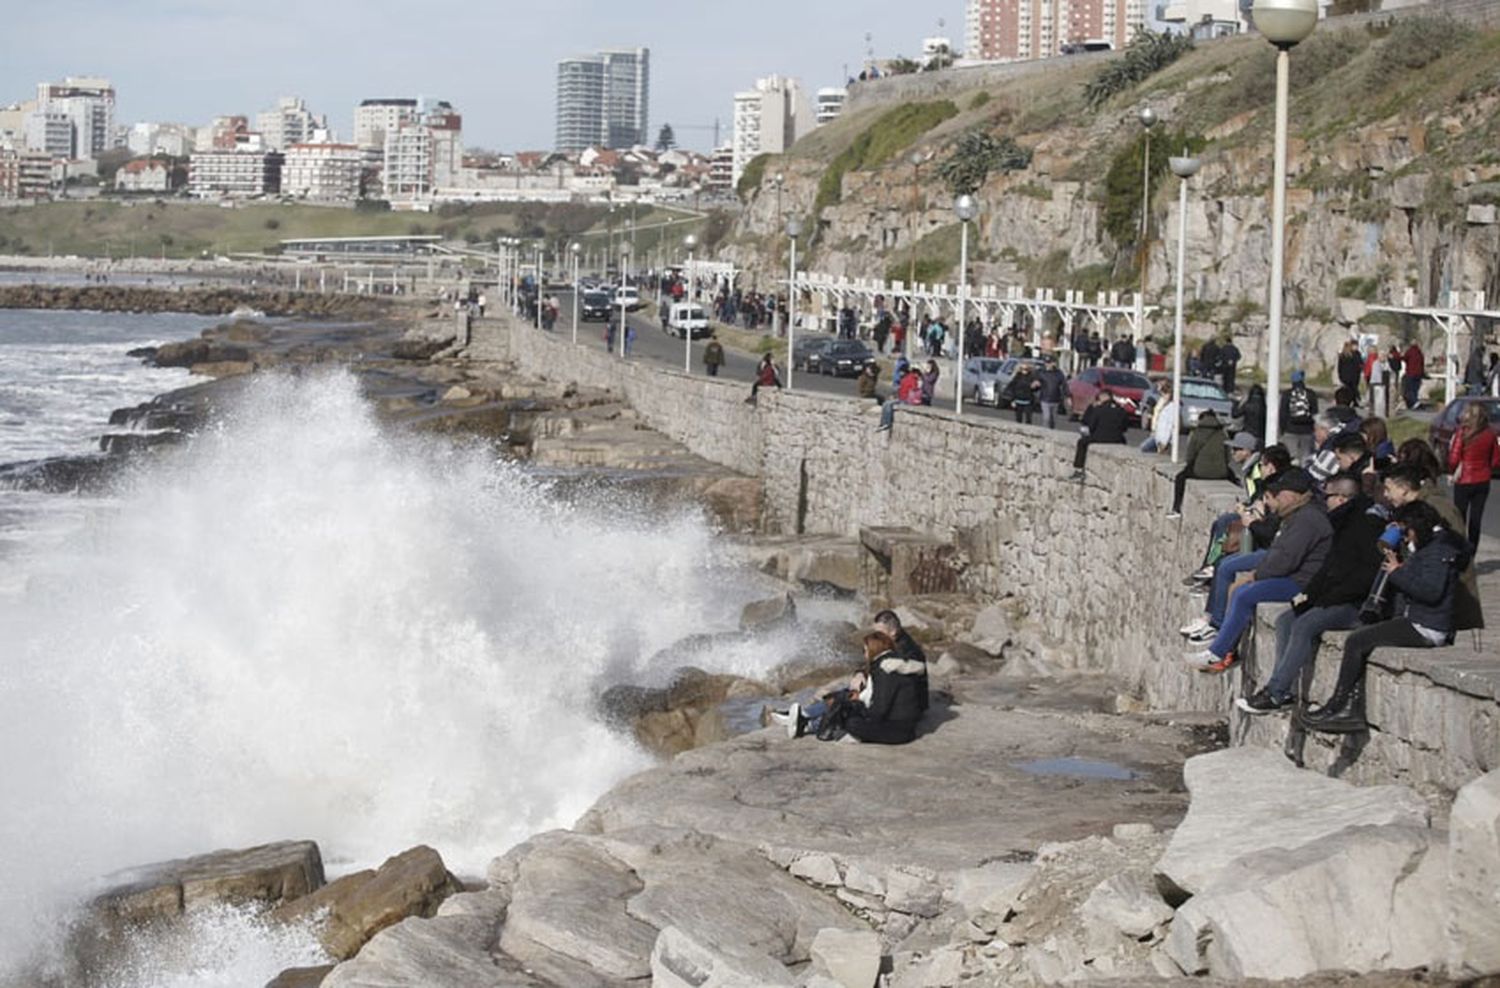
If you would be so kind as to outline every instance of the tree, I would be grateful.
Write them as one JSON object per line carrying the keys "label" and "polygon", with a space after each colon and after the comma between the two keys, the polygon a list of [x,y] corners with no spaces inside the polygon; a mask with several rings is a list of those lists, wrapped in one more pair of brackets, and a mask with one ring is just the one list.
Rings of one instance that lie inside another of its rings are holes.
{"label": "tree", "polygon": [[659,152],[665,152],[674,149],[677,145],[674,131],[669,123],[664,123],[660,129],[655,144],[655,149]]}
{"label": "tree", "polygon": [[1031,163],[1032,152],[1018,144],[1009,135],[996,138],[978,127],[965,133],[958,142],[951,156],[938,167],[938,174],[955,196],[974,193],[982,186],[992,171],[1008,172],[1023,170]]}

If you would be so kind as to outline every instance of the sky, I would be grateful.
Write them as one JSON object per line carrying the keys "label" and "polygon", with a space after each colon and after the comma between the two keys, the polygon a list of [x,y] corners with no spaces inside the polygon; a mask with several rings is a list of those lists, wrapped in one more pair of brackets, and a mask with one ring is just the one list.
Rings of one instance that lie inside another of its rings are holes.
{"label": "sky", "polygon": [[451,101],[463,116],[465,145],[500,150],[548,149],[553,141],[556,63],[562,57],[613,46],[651,49],[650,138],[668,121],[682,146],[710,150],[715,117],[721,124],[721,142],[728,142],[733,93],[770,74],[792,75],[810,90],[840,84],[864,62],[867,32],[877,56],[914,55],[946,18],[943,33],[961,47],[963,0],[945,0],[937,5],[862,0],[756,0],[752,3],[582,0],[547,0],[526,4],[508,0],[260,0],[250,3],[222,0],[0,0],[0,106],[34,97],[37,82],[94,74],[111,79],[117,93],[117,123],[148,121],[205,124],[214,116],[269,110],[280,96],[300,96],[345,139],[351,137],[353,108],[363,98],[424,96]]}

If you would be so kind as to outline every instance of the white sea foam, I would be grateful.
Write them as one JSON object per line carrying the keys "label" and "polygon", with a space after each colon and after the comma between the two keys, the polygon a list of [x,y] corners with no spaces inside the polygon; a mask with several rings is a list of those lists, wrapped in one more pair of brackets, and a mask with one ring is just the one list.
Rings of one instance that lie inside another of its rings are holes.
{"label": "white sea foam", "polygon": [[[648,762],[641,751],[597,722],[592,699],[609,682],[659,677],[647,664],[654,652],[692,633],[730,627],[754,589],[716,564],[711,532],[698,517],[644,518],[609,497],[589,507],[564,506],[483,449],[388,437],[375,422],[350,376],[332,373],[297,379],[267,376],[223,419],[169,461],[139,476],[62,545],[30,558],[17,591],[0,597],[0,875],[0,958],[16,958],[57,930],[58,909],[79,897],[94,877],[131,864],[278,839],[315,838],[335,867],[371,864],[421,841],[439,848],[454,871],[478,874],[489,857],[541,829],[569,825],[607,786]],[[745,673],[764,670],[782,655],[741,646],[702,664]],[[247,925],[246,957],[280,957]],[[265,968],[238,972],[242,984],[276,973]]]}

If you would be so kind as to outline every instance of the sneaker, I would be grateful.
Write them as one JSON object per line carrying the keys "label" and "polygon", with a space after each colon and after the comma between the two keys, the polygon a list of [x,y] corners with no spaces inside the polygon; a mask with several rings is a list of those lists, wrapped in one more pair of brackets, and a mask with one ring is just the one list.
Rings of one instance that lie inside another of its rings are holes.
{"label": "sneaker", "polygon": [[1215,575],[1215,568],[1211,565],[1205,565],[1195,572],[1190,579],[1194,581],[1203,582],[1212,581]]}
{"label": "sneaker", "polygon": [[1231,651],[1222,658],[1210,665],[1205,671],[1220,673],[1225,671],[1237,663],[1237,654]]}
{"label": "sneaker", "polygon": [[1086,478],[1086,472],[1081,469],[1075,469],[1070,477],[1071,480],[1077,482],[1083,482]]}
{"label": "sneaker", "polygon": [[1205,617],[1199,617],[1179,628],[1179,633],[1185,637],[1189,637],[1198,632],[1211,627],[1209,620]]}
{"label": "sneaker", "polygon": [[1200,597],[1207,598],[1211,590],[1211,584],[1207,583],[1198,583],[1189,588],[1188,591],[1190,597]]}
{"label": "sneaker", "polygon": [[858,738],[851,734],[846,733],[838,739],[835,743],[852,744],[858,744],[862,743]]}
{"label": "sneaker", "polygon": [[1247,697],[1240,697],[1235,702],[1235,706],[1243,712],[1253,715],[1263,715],[1279,711],[1288,707],[1293,703],[1292,696],[1276,696],[1264,688]]}
{"label": "sneaker", "polygon": [[771,711],[769,715],[771,720],[785,729],[789,738],[795,738],[799,736],[806,719],[802,714],[799,704],[794,703],[784,712]]}
{"label": "sneaker", "polygon": [[1217,663],[1221,661],[1220,657],[1206,648],[1184,653],[1184,661],[1190,666],[1201,671],[1207,671]]}
{"label": "sneaker", "polygon": [[1168,511],[1164,517],[1168,520],[1180,520],[1182,517],[1181,513],[1176,511]]}
{"label": "sneaker", "polygon": [[1210,625],[1208,625],[1203,628],[1196,630],[1187,636],[1189,643],[1196,645],[1205,645],[1216,637],[1218,633],[1217,629]]}
{"label": "sneaker", "polygon": [[882,424],[877,426],[875,431],[880,432],[890,431],[891,427],[890,425]]}

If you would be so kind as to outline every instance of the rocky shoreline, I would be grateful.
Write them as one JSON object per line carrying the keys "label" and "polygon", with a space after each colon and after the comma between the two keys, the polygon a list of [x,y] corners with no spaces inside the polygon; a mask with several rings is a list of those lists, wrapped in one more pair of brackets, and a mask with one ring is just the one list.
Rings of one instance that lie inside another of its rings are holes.
{"label": "rocky shoreline", "polygon": [[[900,748],[820,743],[741,726],[746,704],[785,700],[838,677],[836,667],[791,661],[765,684],[697,673],[690,661],[712,638],[681,643],[676,683],[662,691],[623,687],[604,699],[604,712],[669,760],[614,787],[569,830],[539,834],[495,859],[483,881],[466,888],[429,848],[410,848],[378,869],[324,884],[317,846],[298,842],[153,867],[95,902],[106,926],[167,925],[204,901],[259,904],[274,921],[313,922],[337,966],[287,972],[272,985],[341,988],[520,986],[766,986],[928,988],[953,985],[1046,984],[1107,978],[1126,984],[1194,977],[1300,979],[1306,984],[1338,984],[1337,971],[1421,970],[1432,984],[1500,968],[1491,952],[1500,932],[1484,891],[1500,871],[1500,776],[1481,778],[1461,794],[1446,831],[1431,829],[1427,803],[1403,787],[1360,788],[1296,769],[1273,753],[1223,746],[1222,722],[1117,713],[1128,706],[1108,679],[1058,673],[1042,638],[1004,605],[951,593],[883,599],[864,586],[858,542],[760,535],[759,482],[708,463],[646,428],[616,396],[566,383],[523,381],[506,365],[465,359],[444,319],[332,335],[309,328],[230,323],[152,359],[177,361],[215,379],[112,416],[112,424],[189,436],[250,372],[338,364],[356,371],[383,417],[399,427],[485,439],[566,479],[597,475],[708,506],[745,562],[783,585],[766,606],[748,610],[740,634],[753,639],[797,620],[795,601],[833,593],[894,607],[931,652],[935,704],[916,743]],[[813,635],[847,648],[854,627],[824,625]],[[396,358],[400,342],[423,341],[430,359]],[[170,456],[162,440],[118,453]]]}
{"label": "rocky shoreline", "polygon": [[392,312],[393,302],[363,296],[215,286],[162,288],[100,284],[79,286],[26,284],[22,285],[0,285],[0,308],[21,309],[51,309],[143,313],[172,312],[223,316],[241,308],[252,309],[274,317],[373,319],[386,317]]}

